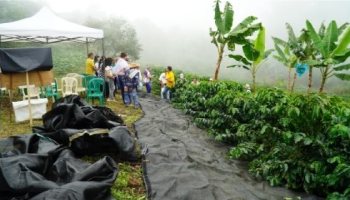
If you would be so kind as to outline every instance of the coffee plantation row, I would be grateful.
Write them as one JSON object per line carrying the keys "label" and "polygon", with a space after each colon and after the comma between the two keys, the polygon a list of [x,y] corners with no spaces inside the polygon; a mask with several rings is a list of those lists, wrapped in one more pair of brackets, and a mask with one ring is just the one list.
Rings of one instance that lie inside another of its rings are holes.
{"label": "coffee plantation row", "polygon": [[[208,135],[212,136],[218,141],[230,144],[232,148],[227,157],[231,159],[249,160],[249,171],[255,178],[267,180],[271,186],[282,186],[297,190],[302,190],[329,199],[350,199],[350,145],[350,104],[337,97],[324,94],[313,94],[309,95],[297,93],[293,93],[276,88],[260,88],[252,93],[248,93],[242,84],[231,81],[209,82],[207,77],[200,77],[200,85],[190,84],[194,75],[185,75],[186,80],[180,80],[177,72],[177,84],[173,101],[173,106],[183,110],[184,113],[192,115],[194,120],[198,127],[208,130]],[[153,84],[158,95],[159,89],[156,79]],[[157,75],[161,73],[159,69],[153,71]]]}

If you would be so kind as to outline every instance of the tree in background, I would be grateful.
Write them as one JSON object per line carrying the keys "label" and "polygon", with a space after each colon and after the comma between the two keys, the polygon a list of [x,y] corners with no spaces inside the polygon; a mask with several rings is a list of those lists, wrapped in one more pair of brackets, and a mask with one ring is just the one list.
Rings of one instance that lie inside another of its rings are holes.
{"label": "tree in background", "polygon": [[227,67],[242,67],[245,69],[249,70],[252,76],[252,81],[253,83],[252,88],[254,92],[256,89],[256,74],[261,66],[268,56],[272,53],[272,49],[265,51],[265,29],[263,26],[260,30],[256,39],[250,43],[244,45],[243,48],[244,56],[230,54],[229,57],[241,63],[229,66]]}
{"label": "tree in background", "polygon": [[[140,57],[140,52],[142,51],[142,47],[138,40],[136,31],[132,25],[128,23],[125,19],[119,18],[98,19],[94,18],[89,18],[85,23],[85,25],[91,27],[101,29],[104,31],[104,41],[105,51],[106,55],[111,56],[117,56],[120,52],[124,52],[128,54],[133,60],[138,60]],[[91,45],[95,52],[102,52],[101,44],[97,43],[92,45]]]}
{"label": "tree in background", "polygon": [[217,47],[218,55],[214,77],[214,80],[217,80],[226,44],[229,50],[234,51],[236,44],[244,45],[249,43],[247,37],[252,35],[253,33],[261,28],[261,23],[252,24],[257,18],[253,16],[249,16],[240,23],[232,30],[231,30],[233,23],[233,18],[234,12],[230,3],[226,1],[225,7],[223,12],[220,11],[220,1],[216,0],[215,10],[215,17],[214,17],[217,30],[213,31],[210,27],[210,35],[212,38],[211,44],[212,43]]}
{"label": "tree in background", "polygon": [[[291,74],[292,70],[297,62],[297,58],[291,51],[288,42],[285,41],[281,39],[274,37],[272,37],[272,38],[274,42],[274,46],[277,53],[277,55],[273,55],[273,56],[277,61],[281,63],[285,66],[288,67],[287,90],[291,91],[291,83],[292,85],[291,78]],[[283,47],[283,51],[282,49]]]}
{"label": "tree in background", "polygon": [[[319,64],[320,68],[322,81],[319,89],[319,93],[322,93],[325,86],[327,80],[334,75],[332,67],[335,65],[343,63],[350,55],[350,49],[347,47],[350,43],[350,27],[347,28],[349,24],[347,22],[338,28],[336,23],[334,20],[330,22],[324,34],[322,32],[316,33],[316,32],[312,24],[307,20],[306,23],[307,29],[313,42],[315,47],[320,54],[312,61]],[[350,68],[343,65],[338,67],[336,70],[344,70]],[[336,77],[341,78],[347,77],[346,76],[337,74]],[[339,41],[339,38],[342,34],[342,37]],[[342,33],[346,30],[344,34]]]}

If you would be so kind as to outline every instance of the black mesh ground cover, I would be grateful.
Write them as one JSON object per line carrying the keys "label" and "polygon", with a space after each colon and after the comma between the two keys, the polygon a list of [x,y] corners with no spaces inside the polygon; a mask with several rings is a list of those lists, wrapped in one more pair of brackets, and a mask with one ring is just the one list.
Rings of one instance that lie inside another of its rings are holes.
{"label": "black mesh ground cover", "polygon": [[246,163],[233,160],[228,160],[226,156],[229,149],[227,145],[217,142],[207,136],[204,130],[199,129],[193,124],[190,116],[183,115],[180,110],[172,108],[170,104],[160,99],[150,98],[140,99],[141,105],[145,115],[133,125],[143,147],[144,157],[143,167],[144,173],[144,178],[149,200],[235,200],[240,199],[253,200],[257,199],[276,200],[281,200],[287,197],[295,199],[299,196],[304,200],[322,199],[309,194],[293,191],[279,187],[270,187],[267,182],[258,181],[252,178],[248,172],[248,168]]}

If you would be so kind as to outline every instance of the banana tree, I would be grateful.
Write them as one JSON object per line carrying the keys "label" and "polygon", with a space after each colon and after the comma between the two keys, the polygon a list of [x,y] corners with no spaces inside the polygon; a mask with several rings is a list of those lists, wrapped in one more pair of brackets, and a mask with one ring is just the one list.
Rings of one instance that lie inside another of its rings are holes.
{"label": "banana tree", "polygon": [[217,47],[218,57],[215,70],[214,80],[217,80],[223,56],[226,46],[227,46],[229,50],[234,51],[235,49],[235,45],[238,44],[243,45],[249,43],[247,37],[252,35],[253,33],[261,28],[261,23],[252,24],[257,18],[253,16],[250,16],[246,18],[234,28],[232,30],[234,12],[230,3],[226,2],[223,12],[220,9],[220,2],[221,1],[217,0],[215,4],[215,17],[214,17],[217,30],[210,29],[210,35],[212,39],[211,42]]}
{"label": "banana tree", "polygon": [[231,58],[241,63],[229,66],[227,67],[241,67],[250,71],[252,78],[253,85],[252,86],[253,91],[257,90],[256,89],[256,75],[259,69],[262,65],[268,56],[272,53],[272,49],[265,51],[265,29],[266,28],[262,27],[259,32],[256,39],[255,40],[250,42],[242,47],[243,48],[244,56],[240,55],[232,55],[234,54],[227,55]]}
{"label": "banana tree", "polygon": [[[282,63],[283,65],[288,67],[288,75],[287,86],[287,90],[291,90],[291,74],[292,70],[296,64],[298,59],[297,58],[290,50],[290,48],[288,42],[284,41],[281,39],[274,37],[272,37],[272,38],[274,42],[274,46],[277,53],[277,55],[273,55],[274,58],[278,61]],[[283,47],[283,51],[282,49]]]}
{"label": "banana tree", "polygon": [[[307,20],[306,23],[307,29],[313,42],[315,47],[319,53],[319,57],[316,57],[315,62],[318,62],[321,73],[322,80],[321,81],[321,85],[319,89],[319,93],[322,93],[324,89],[327,80],[334,75],[334,69],[331,68],[335,65],[340,64],[346,60],[350,55],[350,50],[347,48],[350,43],[350,28],[348,28],[348,23],[344,24],[338,28],[336,23],[334,20],[330,22],[324,34],[317,34],[312,24]],[[343,66],[339,66],[336,70],[342,70],[347,68]],[[336,76],[340,78],[345,78],[341,74]],[[339,38],[342,34],[342,38],[339,41]],[[346,30],[344,34],[341,33]]]}

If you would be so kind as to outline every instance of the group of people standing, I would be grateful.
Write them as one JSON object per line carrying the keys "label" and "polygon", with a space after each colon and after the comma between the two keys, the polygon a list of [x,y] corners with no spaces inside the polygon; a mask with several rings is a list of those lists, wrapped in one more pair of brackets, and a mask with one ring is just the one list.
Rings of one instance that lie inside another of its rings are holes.
{"label": "group of people standing", "polygon": [[[136,63],[129,63],[128,57],[126,53],[121,53],[119,59],[101,57],[90,52],[86,61],[86,75],[94,75],[105,80],[105,87],[106,85],[105,96],[108,101],[115,101],[115,96],[119,88],[124,104],[128,107],[133,102],[135,110],[139,107],[138,92],[142,92],[143,84],[146,88],[146,91],[149,96],[151,93],[151,81],[153,77],[151,74],[151,70],[150,67],[147,67],[142,75],[140,69],[140,65]],[[169,91],[175,84],[175,78],[171,67],[169,66],[164,74],[164,80],[161,81],[162,87],[162,94],[164,98],[169,98],[172,96],[168,95]]]}

